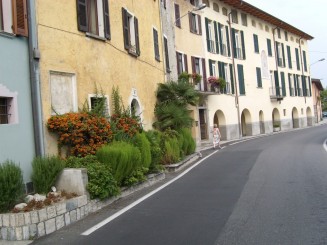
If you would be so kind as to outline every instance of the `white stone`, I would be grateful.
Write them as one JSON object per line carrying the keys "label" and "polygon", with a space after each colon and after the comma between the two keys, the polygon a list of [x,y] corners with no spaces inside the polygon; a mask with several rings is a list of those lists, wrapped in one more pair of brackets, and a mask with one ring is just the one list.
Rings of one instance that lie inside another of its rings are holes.
{"label": "white stone", "polygon": [[29,227],[28,226],[24,226],[22,227],[23,235],[22,240],[29,240],[30,238]]}
{"label": "white stone", "polygon": [[52,218],[56,216],[56,207],[54,206],[50,206],[46,208],[47,210],[48,219],[51,218]]}
{"label": "white stone", "polygon": [[71,223],[70,216],[69,212],[67,212],[67,214],[66,212],[64,216],[65,218],[65,224],[68,225]]}
{"label": "white stone", "polygon": [[44,222],[40,222],[37,226],[37,236],[40,237],[45,235],[45,229]]}
{"label": "white stone", "polygon": [[39,217],[39,221],[41,222],[47,220],[47,214],[46,209],[40,209],[42,210],[38,210]]}
{"label": "white stone", "polygon": [[34,200],[34,196],[32,195],[27,195],[25,198],[25,202],[28,203],[33,200]]}
{"label": "white stone", "polygon": [[45,195],[35,194],[34,196],[34,200],[37,201],[43,201],[47,198],[46,197]]}
{"label": "white stone", "polygon": [[37,228],[36,224],[33,224],[29,225],[29,235],[31,238],[35,238],[37,234]]}
{"label": "white stone", "polygon": [[23,236],[23,232],[21,227],[16,227],[15,230],[15,240],[19,240],[18,241],[22,240]]}
{"label": "white stone", "polygon": [[66,211],[66,203],[64,202],[59,203],[55,204],[56,208],[57,215],[64,214]]}
{"label": "white stone", "polygon": [[55,218],[51,218],[53,219],[50,219],[46,221],[45,220],[45,224],[46,234],[49,234],[55,231],[56,231],[56,227]]}
{"label": "white stone", "polygon": [[26,203],[21,203],[16,205],[15,205],[14,209],[15,207],[15,209],[20,211],[24,209],[27,205]]}
{"label": "white stone", "polygon": [[65,226],[64,220],[64,216],[62,215],[58,216],[56,218],[56,228],[57,230],[60,229]]}
{"label": "white stone", "polygon": [[24,212],[24,221],[25,225],[27,225],[31,224],[31,221],[30,212],[26,212],[25,214]]}
{"label": "white stone", "polygon": [[30,212],[31,220],[32,224],[39,223],[39,220],[38,211],[32,211]]}

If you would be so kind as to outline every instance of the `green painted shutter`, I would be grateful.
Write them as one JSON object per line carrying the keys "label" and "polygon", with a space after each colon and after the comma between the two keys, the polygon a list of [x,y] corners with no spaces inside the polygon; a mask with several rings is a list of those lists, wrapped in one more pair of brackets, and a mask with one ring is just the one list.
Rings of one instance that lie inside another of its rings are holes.
{"label": "green painted shutter", "polygon": [[262,83],[261,70],[259,67],[256,67],[257,82],[257,87],[261,88],[262,87]]}
{"label": "green painted shutter", "polygon": [[303,92],[303,96],[307,96],[307,95],[306,86],[307,88],[306,83],[305,76],[301,75],[302,85]]}
{"label": "green painted shutter", "polygon": [[295,74],[293,74],[294,86],[294,96],[297,96],[298,94],[298,89],[297,78]]}
{"label": "green painted shutter", "polygon": [[219,48],[218,35],[217,26],[217,22],[214,22],[215,37],[215,41],[216,53],[219,54]]}
{"label": "green painted shutter", "polygon": [[212,62],[213,61],[209,59],[209,76],[213,76]]}
{"label": "green painted shutter", "polygon": [[242,31],[240,31],[241,35],[242,49],[243,58],[245,61],[246,57],[245,47],[244,36],[244,32]]}
{"label": "green painted shutter", "polygon": [[297,70],[300,70],[299,53],[299,52],[297,48],[295,48],[296,58]]}
{"label": "green painted shutter", "polygon": [[286,90],[285,81],[285,77],[284,72],[281,72],[281,79],[282,93],[283,96],[286,96]]}
{"label": "green painted shutter", "polygon": [[233,65],[231,64],[229,64],[230,76],[231,80],[230,78],[231,82],[231,86],[232,94],[234,94],[235,93],[234,88],[234,80]]}
{"label": "green painted shutter", "polygon": [[206,33],[207,47],[208,52],[211,52],[212,51],[210,47],[209,31],[209,22],[208,18],[205,18],[205,23]]}
{"label": "green painted shutter", "polygon": [[279,57],[280,59],[278,49],[279,42],[275,41],[275,48],[277,57],[275,58],[277,58],[277,62],[278,66],[280,66]]}
{"label": "green painted shutter", "polygon": [[218,77],[223,77],[222,63],[223,62],[218,61],[218,70],[219,74]]}
{"label": "green painted shutter", "polygon": [[292,64],[291,53],[290,46],[287,46],[287,51],[288,59],[288,63],[290,70],[292,68]]}
{"label": "green painted shutter", "polygon": [[222,55],[223,53],[223,48],[222,44],[223,46],[222,40],[221,25],[218,21],[218,26],[219,40],[219,45],[221,53]]}
{"label": "green painted shutter", "polygon": [[107,0],[106,0],[104,1],[103,2],[104,19],[104,27],[105,37],[106,39],[110,39],[110,27],[109,10],[109,5]]}
{"label": "green painted shutter", "polygon": [[312,78],[308,77],[309,85],[309,93],[310,93],[309,95],[311,98],[312,94],[311,88],[312,84],[311,79]]}
{"label": "green painted shutter", "polygon": [[234,58],[236,58],[236,41],[235,34],[235,30],[236,29],[232,28],[232,42],[233,48],[232,46],[234,54]]}
{"label": "green painted shutter", "polygon": [[240,95],[245,95],[245,91],[244,78],[243,65],[238,64],[237,67],[238,72],[239,88],[240,92],[239,90]]}
{"label": "green painted shutter", "polygon": [[303,51],[303,59],[304,65],[304,69],[307,73],[307,66],[306,53],[307,52]]}
{"label": "green painted shutter", "polygon": [[272,56],[272,52],[271,41],[270,39],[267,39],[267,46],[268,52],[268,56]]}
{"label": "green painted shutter", "polygon": [[231,56],[230,43],[229,34],[229,30],[228,26],[225,26],[226,32],[227,47],[227,53],[228,51],[227,55],[230,57]]}
{"label": "green painted shutter", "polygon": [[292,76],[289,72],[288,74],[288,78],[289,86],[289,92],[290,96],[294,96],[292,94],[292,90],[291,77]]}
{"label": "green painted shutter", "polygon": [[88,30],[88,26],[87,9],[86,0],[77,0],[77,8],[78,26],[78,30],[83,32],[87,32]]}
{"label": "green painted shutter", "polygon": [[134,24],[135,36],[136,48],[136,52],[139,57],[140,55],[140,48],[139,35],[138,24],[138,20],[134,15]]}
{"label": "green painted shutter", "polygon": [[279,81],[278,71],[274,71],[275,84],[276,94],[278,96],[280,96]]}
{"label": "green painted shutter", "polygon": [[258,37],[256,34],[253,34],[254,46],[254,51],[255,53],[259,53],[259,50]]}
{"label": "green painted shutter", "polygon": [[283,66],[286,67],[285,60],[285,54],[284,49],[284,45],[282,42],[281,46],[282,44],[282,54],[283,62]]}

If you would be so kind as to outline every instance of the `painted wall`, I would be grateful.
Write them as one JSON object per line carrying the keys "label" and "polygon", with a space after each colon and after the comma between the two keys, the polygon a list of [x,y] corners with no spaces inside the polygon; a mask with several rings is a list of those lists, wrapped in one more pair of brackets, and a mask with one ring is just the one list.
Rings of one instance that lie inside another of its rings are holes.
{"label": "painted wall", "polygon": [[6,93],[11,93],[17,95],[17,102],[16,106],[17,112],[16,118],[14,124],[0,124],[0,162],[3,162],[8,159],[13,161],[19,164],[23,172],[24,182],[30,182],[31,168],[31,163],[35,154],[34,149],[33,122],[31,104],[30,75],[29,71],[28,40],[23,37],[17,37],[0,33],[0,96],[2,96]]}
{"label": "painted wall", "polygon": [[[80,109],[90,94],[94,94],[96,85],[102,89],[105,95],[109,96],[109,108],[111,103],[112,86],[118,86],[125,106],[129,106],[132,100],[136,99],[140,105],[142,121],[146,130],[151,128],[154,121],[154,107],[156,100],[155,93],[158,83],[165,81],[162,47],[162,35],[159,11],[160,1],[132,0],[121,1],[109,0],[109,7],[111,34],[111,40],[103,40],[87,37],[84,32],[78,31],[76,1],[65,2],[45,0],[37,2],[38,34],[39,46],[41,54],[40,67],[44,123],[52,115],[51,102],[51,74],[63,74],[71,77],[76,86],[76,104]],[[137,58],[132,56],[124,49],[122,15],[122,6],[138,18],[141,55]],[[46,152],[56,154],[57,148],[55,138],[45,130],[46,138]],[[158,31],[159,42],[160,62],[155,60],[153,34],[153,27]]]}

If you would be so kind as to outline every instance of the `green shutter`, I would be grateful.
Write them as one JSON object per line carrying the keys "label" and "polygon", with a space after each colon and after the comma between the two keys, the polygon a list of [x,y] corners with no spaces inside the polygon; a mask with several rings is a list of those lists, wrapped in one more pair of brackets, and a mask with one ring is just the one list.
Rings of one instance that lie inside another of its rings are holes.
{"label": "green shutter", "polygon": [[214,22],[215,37],[215,41],[216,53],[219,54],[219,50],[218,35],[217,26],[217,22]]}
{"label": "green shutter", "polygon": [[306,87],[307,87],[306,84],[305,76],[303,75],[301,75],[302,84],[303,96],[307,96]]}
{"label": "green shutter", "polygon": [[307,64],[306,57],[306,53],[307,52],[303,51],[303,55],[304,69],[306,73],[307,71]]}
{"label": "green shutter", "polygon": [[223,77],[222,63],[223,62],[218,61],[218,70],[219,74],[218,77]]}
{"label": "green shutter", "polygon": [[275,58],[277,58],[277,62],[278,66],[280,65],[279,60],[280,56],[279,58],[278,46],[279,42],[275,41],[275,48],[277,57]]}
{"label": "green shutter", "polygon": [[222,44],[223,46],[222,40],[221,25],[218,21],[218,26],[219,40],[219,45],[221,53],[222,54],[223,54],[223,50],[222,52],[223,49],[223,47]]}
{"label": "green shutter", "polygon": [[289,93],[291,97],[292,95],[292,90],[291,77],[292,76],[289,72],[288,74],[289,88]]}
{"label": "green shutter", "polygon": [[309,85],[309,95],[311,98],[312,94],[311,88],[312,82],[311,84],[311,79],[312,78],[308,77]]}
{"label": "green shutter", "polygon": [[268,52],[268,56],[272,56],[271,40],[269,39],[267,39],[267,46]]}
{"label": "green shutter", "polygon": [[259,53],[259,50],[258,37],[256,34],[253,34],[254,45],[254,49],[255,53]]}
{"label": "green shutter", "polygon": [[244,78],[243,65],[238,64],[237,66],[238,72],[239,88],[240,92],[239,90],[240,95],[245,95],[245,91]]}
{"label": "green shutter", "polygon": [[242,31],[240,31],[241,35],[242,49],[243,58],[245,61],[246,57],[245,47],[244,36],[244,32]]}
{"label": "green shutter", "polygon": [[233,65],[231,64],[229,64],[230,75],[231,85],[232,94],[236,93],[234,91],[234,80]]}
{"label": "green shutter", "polygon": [[287,51],[288,59],[288,63],[290,70],[292,68],[292,64],[291,53],[290,46],[287,46]]}
{"label": "green shutter", "polygon": [[262,84],[261,69],[258,67],[256,67],[257,82],[257,87],[262,88]]}
{"label": "green shutter", "polygon": [[208,18],[205,18],[205,23],[206,33],[207,47],[208,52],[211,52],[210,44],[209,33],[209,22]]}
{"label": "green shutter", "polygon": [[275,84],[276,94],[278,96],[280,96],[279,81],[278,71],[274,71]]}
{"label": "green shutter", "polygon": [[281,46],[282,44],[282,54],[283,62],[283,66],[286,67],[285,60],[285,54],[284,49],[284,45],[282,42]]}
{"label": "green shutter", "polygon": [[297,70],[300,70],[299,53],[299,52],[297,48],[295,48],[296,58]]}
{"label": "green shutter", "polygon": [[231,56],[230,43],[229,34],[229,30],[228,26],[225,26],[226,32],[227,47],[227,54],[229,58]]}
{"label": "green shutter", "polygon": [[232,28],[232,42],[233,48],[232,46],[234,54],[234,58],[236,58],[236,41],[235,34],[235,30],[236,29]]}
{"label": "green shutter", "polygon": [[209,76],[213,76],[212,62],[213,61],[209,59]]}
{"label": "green shutter", "polygon": [[295,74],[293,74],[294,86],[294,96],[297,96],[298,94],[298,89],[297,78]]}
{"label": "green shutter", "polygon": [[285,77],[284,72],[281,72],[281,79],[282,91],[282,95],[285,96],[286,96],[286,90],[285,81]]}

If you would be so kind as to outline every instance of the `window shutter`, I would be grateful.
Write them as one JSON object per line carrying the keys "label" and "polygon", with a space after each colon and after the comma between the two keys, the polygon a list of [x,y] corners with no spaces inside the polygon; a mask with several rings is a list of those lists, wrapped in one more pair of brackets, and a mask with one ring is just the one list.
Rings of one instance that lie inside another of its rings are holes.
{"label": "window shutter", "polygon": [[267,39],[267,44],[268,56],[272,56],[272,52],[271,41],[270,39]]}
{"label": "window shutter", "polygon": [[221,53],[222,55],[223,53],[223,49],[222,36],[221,29],[221,25],[218,21],[218,26],[219,40],[219,45]]}
{"label": "window shutter", "polygon": [[298,50],[299,49],[295,48],[296,58],[297,70],[300,70],[299,54]]}
{"label": "window shutter", "polygon": [[206,70],[206,66],[205,62],[206,63],[204,58],[202,58],[202,66],[203,80],[204,90],[207,91],[207,83],[206,81],[207,77]]}
{"label": "window shutter", "polygon": [[223,62],[218,61],[218,73],[219,71],[218,77],[223,77],[222,63]]}
{"label": "window shutter", "polygon": [[262,83],[261,70],[259,67],[256,67],[257,82],[257,87],[261,88],[262,87]]}
{"label": "window shutter", "polygon": [[229,34],[229,30],[228,26],[225,26],[226,30],[226,34],[227,46],[227,53],[228,51],[227,55],[230,57],[231,56],[230,43]]}
{"label": "window shutter", "polygon": [[287,51],[288,59],[288,63],[290,70],[292,68],[292,64],[291,53],[290,46],[287,46]]}
{"label": "window shutter", "polygon": [[291,79],[291,75],[289,72],[288,74],[289,88],[289,92],[290,96],[294,96],[292,94],[292,88]]}
{"label": "window shutter", "polygon": [[279,59],[280,57],[278,46],[279,46],[279,42],[275,41],[275,47],[277,48],[275,48],[277,56],[277,63],[279,67],[280,65]]}
{"label": "window shutter", "polygon": [[87,13],[87,9],[86,0],[77,0],[77,7],[78,25],[78,30],[83,32],[87,32],[88,30],[88,24]]}
{"label": "window shutter", "polygon": [[153,29],[153,33],[154,45],[154,49],[155,59],[158,61],[160,61],[159,47],[158,38],[158,34],[157,30]]}
{"label": "window shutter", "polygon": [[207,44],[207,48],[208,52],[212,52],[211,48],[210,47],[209,31],[209,22],[208,18],[205,18],[205,22],[206,34]]}
{"label": "window shutter", "polygon": [[213,71],[212,64],[212,60],[209,59],[209,76],[213,76]]}
{"label": "window shutter", "polygon": [[189,20],[189,24],[190,32],[192,33],[196,32],[193,30],[193,21],[192,14],[190,11],[188,14]]}
{"label": "window shutter", "polygon": [[238,64],[237,66],[238,70],[238,76],[239,84],[239,88],[240,92],[239,90],[240,95],[245,95],[245,89],[244,80],[243,65]]}
{"label": "window shutter", "polygon": [[283,96],[286,96],[286,92],[285,77],[284,72],[281,72],[281,79],[282,93]]}
{"label": "window shutter", "polygon": [[243,57],[244,61],[246,58],[245,46],[244,37],[244,32],[242,31],[240,31],[241,35],[242,49],[243,53],[242,51]]}
{"label": "window shutter", "polygon": [[198,27],[199,29],[198,32],[199,30],[198,34],[201,35],[202,35],[202,31],[201,16],[199,15],[197,15],[198,21]]}
{"label": "window shutter", "polygon": [[140,55],[140,50],[139,37],[138,24],[138,20],[134,15],[134,24],[135,36],[136,48],[136,52],[139,57]]}
{"label": "window shutter", "polygon": [[298,89],[297,78],[295,74],[293,74],[294,86],[294,95],[297,96],[298,94]]}
{"label": "window shutter", "polygon": [[214,28],[215,32],[214,30],[215,36],[215,41],[216,53],[219,54],[219,48],[218,37],[217,26],[217,22],[214,21]]}
{"label": "window shutter", "polygon": [[13,32],[17,35],[21,35],[27,37],[28,35],[28,29],[27,10],[26,0],[14,0],[12,1],[13,5]]}
{"label": "window shutter", "polygon": [[258,38],[259,37],[255,34],[253,34],[254,45],[254,49],[255,53],[259,53]]}
{"label": "window shutter", "polygon": [[285,60],[285,54],[284,49],[284,45],[282,42],[281,46],[282,44],[282,54],[283,62],[283,66],[286,67]]}
{"label": "window shutter", "polygon": [[180,12],[179,5],[175,3],[175,23],[177,27],[181,27]]}
{"label": "window shutter", "polygon": [[168,42],[166,37],[164,37],[164,42],[165,56],[166,68],[166,72],[170,72],[170,68],[169,57]]}
{"label": "window shutter", "polygon": [[180,65],[179,59],[181,55],[180,53],[176,52],[177,66],[177,72],[179,76],[181,73],[182,67]]}
{"label": "window shutter", "polygon": [[306,57],[306,53],[307,52],[303,51],[303,55],[304,69],[306,73],[307,71],[307,64]]}
{"label": "window shutter", "polygon": [[195,57],[191,56],[191,63],[192,69],[192,73],[195,73],[196,72],[195,65]]}
{"label": "window shutter", "polygon": [[184,69],[185,67],[185,72],[189,73],[188,72],[188,67],[187,56],[188,55],[184,54],[184,67],[185,65]]}
{"label": "window shutter", "polygon": [[128,18],[128,14],[126,9],[122,8],[122,14],[123,30],[124,46],[125,49],[128,50],[130,46],[129,35],[129,31]]}
{"label": "window shutter", "polygon": [[234,87],[234,78],[233,69],[233,65],[231,64],[229,64],[230,78],[231,82],[231,86],[232,94],[235,94]]}
{"label": "window shutter", "polygon": [[309,87],[309,94],[310,98],[312,96],[311,85],[312,87],[311,79],[312,78],[308,77]]}
{"label": "window shutter", "polygon": [[233,50],[234,58],[236,58],[237,57],[236,46],[235,30],[233,27],[232,30],[232,42],[233,48],[232,46]]}
{"label": "window shutter", "polygon": [[109,11],[109,7],[108,0],[103,0],[103,4],[104,18],[104,29],[105,37],[106,39],[110,39],[111,38],[110,35],[110,24]]}
{"label": "window shutter", "polygon": [[277,95],[279,96],[280,94],[279,80],[278,71],[274,71],[275,84],[276,94]]}
{"label": "window shutter", "polygon": [[305,76],[301,75],[302,85],[303,92],[303,96],[306,96],[307,94],[306,89],[306,85]]}

